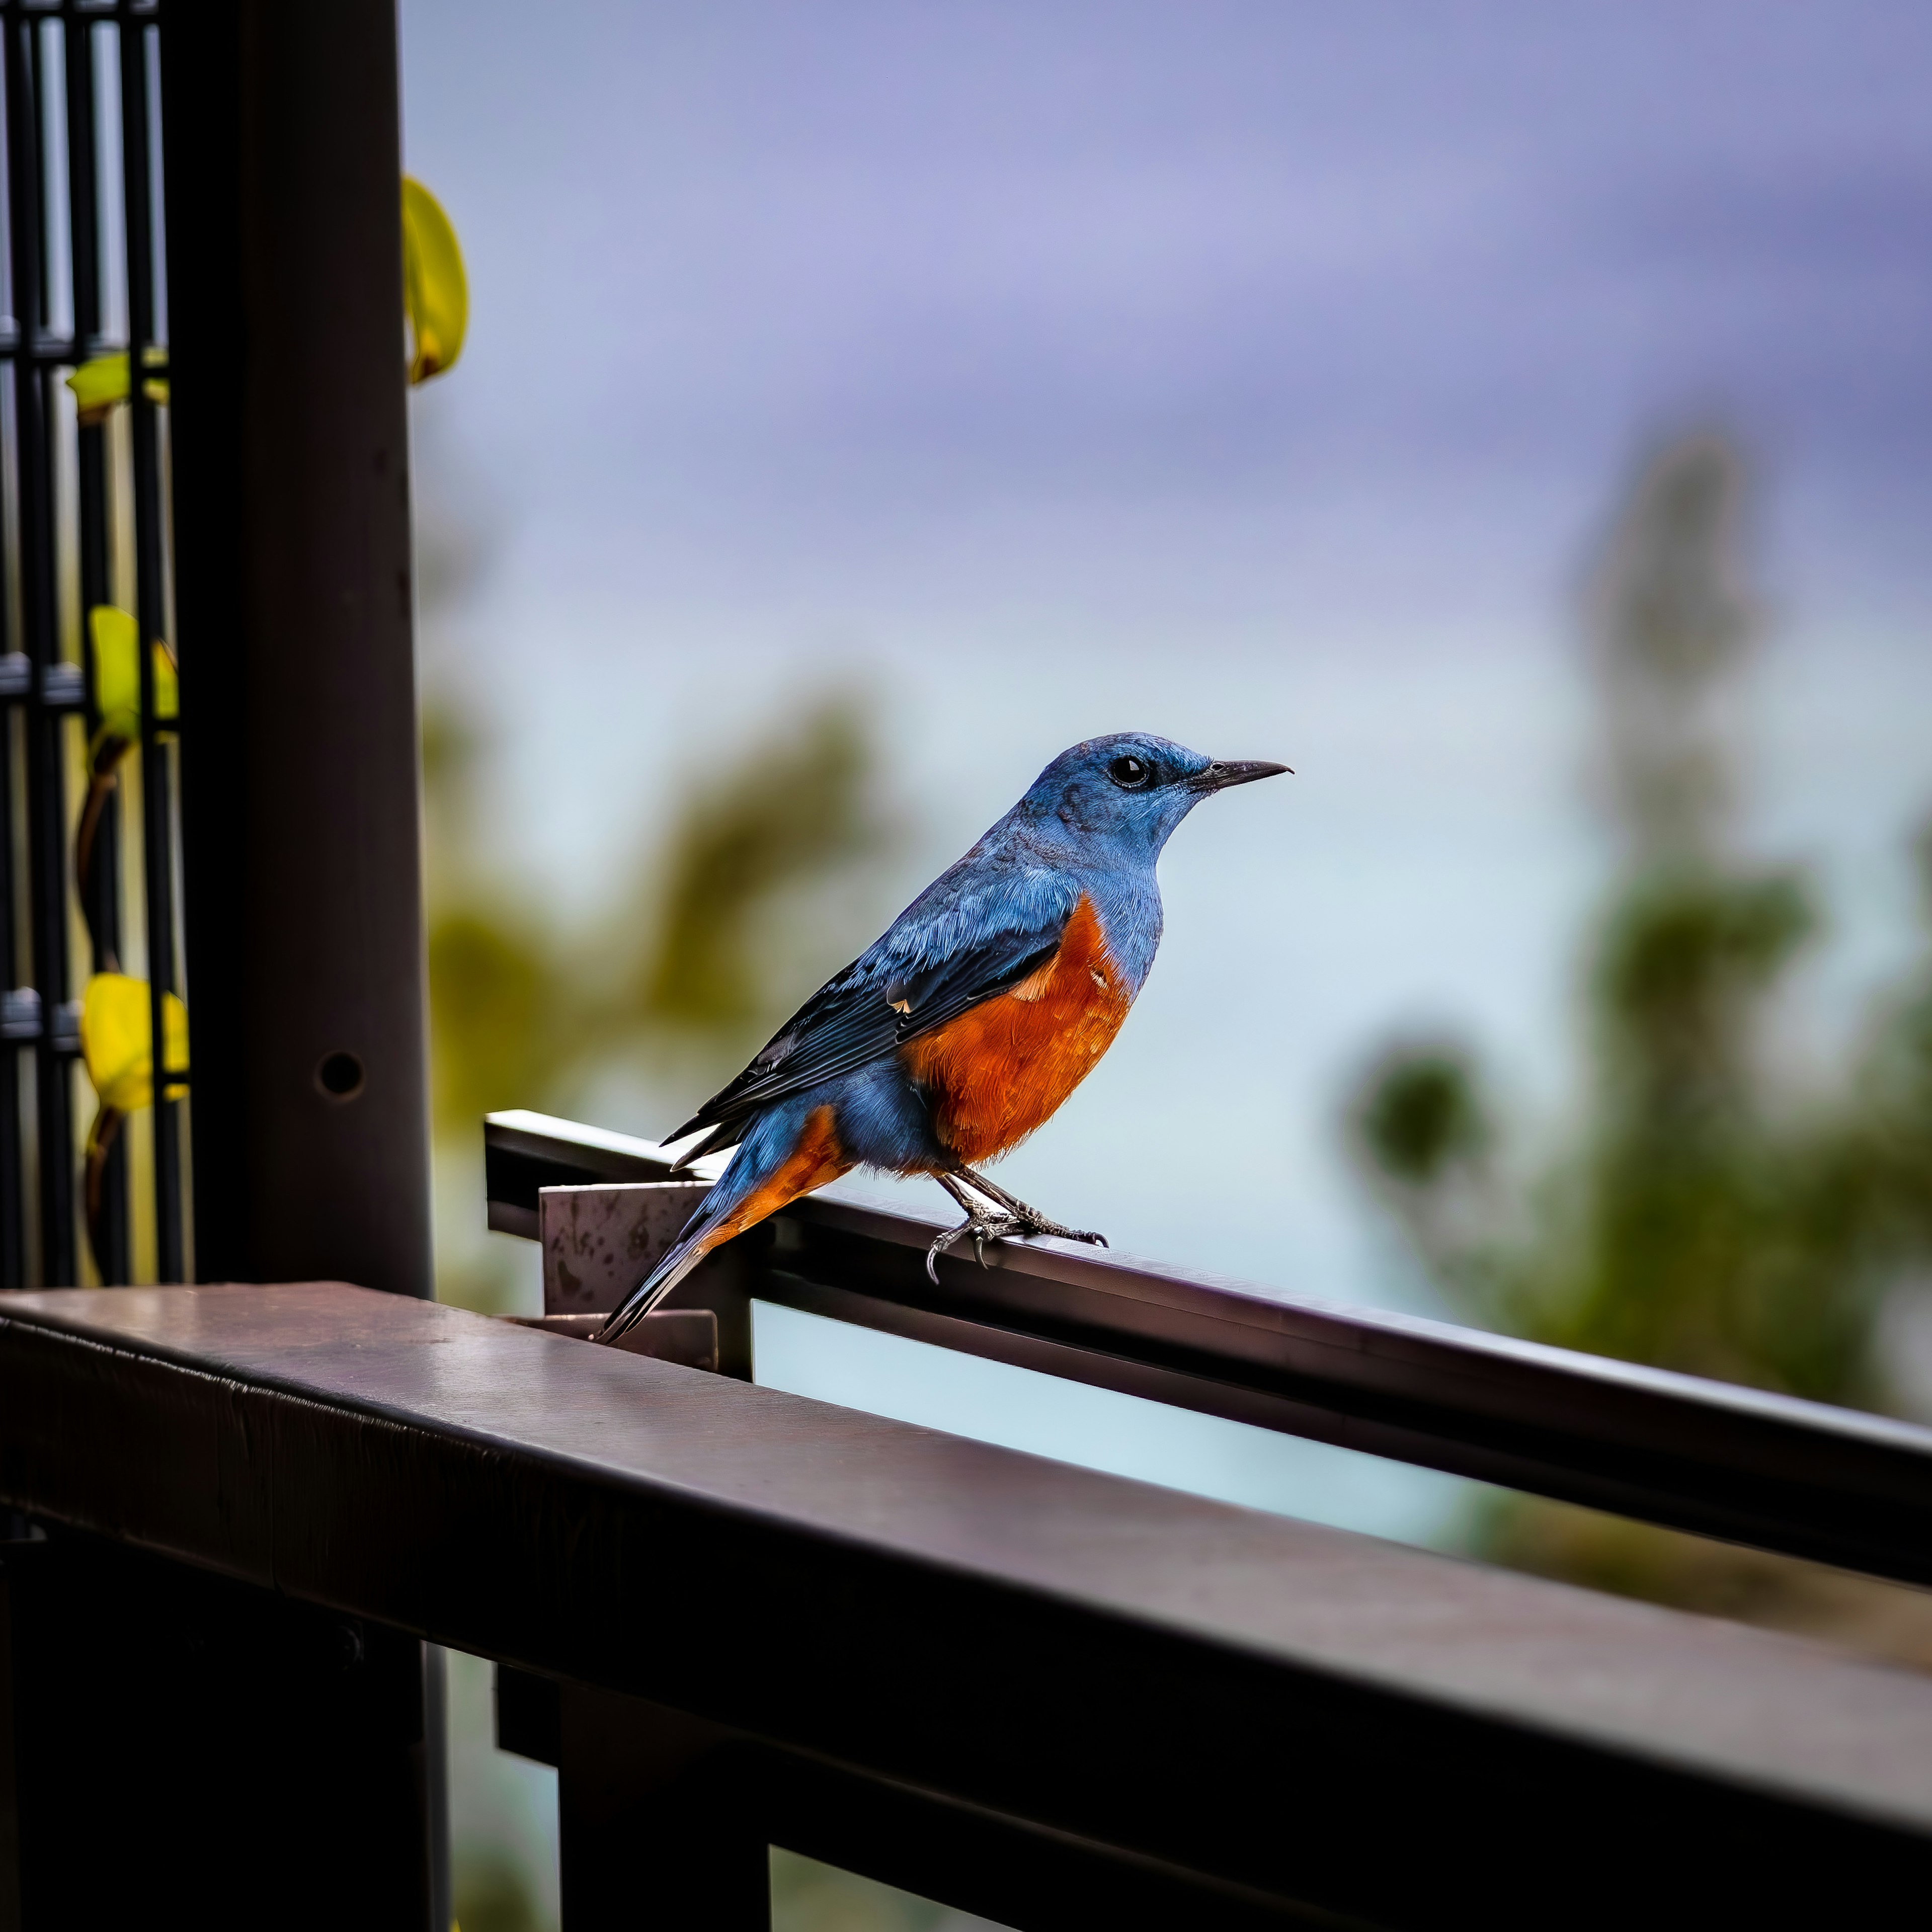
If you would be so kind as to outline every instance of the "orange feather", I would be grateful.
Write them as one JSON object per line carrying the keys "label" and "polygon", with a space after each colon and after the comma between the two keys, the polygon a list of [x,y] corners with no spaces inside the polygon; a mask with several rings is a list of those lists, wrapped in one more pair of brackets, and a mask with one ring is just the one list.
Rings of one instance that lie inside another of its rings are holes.
{"label": "orange feather", "polygon": [[1132,1003],[1106,946],[1100,919],[1084,894],[1069,920],[1057,954],[1026,980],[912,1043],[905,1051],[910,1071],[937,1099],[936,1124],[940,1138],[961,1162],[971,1166],[997,1158],[1049,1119],[1111,1044]]}
{"label": "orange feather", "polygon": [[766,1183],[748,1196],[705,1236],[700,1252],[706,1253],[771,1215],[794,1198],[839,1178],[854,1164],[844,1156],[838,1140],[832,1108],[829,1103],[815,1108],[808,1117],[794,1151]]}

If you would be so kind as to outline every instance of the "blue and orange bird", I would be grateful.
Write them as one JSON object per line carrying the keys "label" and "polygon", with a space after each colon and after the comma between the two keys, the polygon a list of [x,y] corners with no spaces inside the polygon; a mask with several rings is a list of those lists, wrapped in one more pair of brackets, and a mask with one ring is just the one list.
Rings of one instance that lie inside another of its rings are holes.
{"label": "blue and orange bird", "polygon": [[736,1150],[673,1248],[602,1327],[598,1340],[612,1341],[657,1304],[709,1253],[796,1198],[862,1166],[933,1177],[967,1216],[933,1243],[927,1268],[949,1245],[1040,1234],[1105,1244],[1100,1235],[1058,1225],[979,1172],[1048,1120],[1109,1046],[1148,977],[1163,928],[1156,863],[1168,839],[1194,806],[1213,793],[1287,771],[1279,764],[1218,762],[1160,737],[1131,732],[1087,740],[1056,757],[1012,810],[916,899],[860,958],[820,988],[740,1075],[669,1138],[672,1144],[702,1134],[680,1154],[674,1169],[734,1142]]}

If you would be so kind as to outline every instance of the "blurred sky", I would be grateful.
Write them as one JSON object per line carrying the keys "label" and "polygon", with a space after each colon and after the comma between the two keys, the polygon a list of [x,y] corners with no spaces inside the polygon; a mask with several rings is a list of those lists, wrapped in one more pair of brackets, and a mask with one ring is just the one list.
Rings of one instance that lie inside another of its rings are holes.
{"label": "blurred sky", "polygon": [[1402,1298],[1404,1283],[1342,1167],[1334,1116],[1346,1075],[1394,1028],[1449,1022],[1479,1040],[1527,1105],[1554,1108],[1567,1085],[1576,946],[1610,854],[1588,808],[1574,597],[1594,536],[1640,452],[1673,425],[1728,423],[1760,466],[1751,556],[1771,622],[1753,698],[1753,848],[1818,863],[1840,930],[1791,1015],[1794,1039],[1822,1052],[1913,938],[1903,837],[1932,794],[1932,8],[1906,4],[626,4],[404,0],[407,165],[445,200],[466,250],[474,319],[463,364],[417,399],[420,496],[482,531],[489,564],[470,607],[425,640],[434,676],[472,690],[502,728],[492,835],[566,907],[584,908],[687,775],[835,675],[874,694],[908,831],[882,918],[971,841],[1064,743],[1102,730],[1150,728],[1221,756],[1285,758],[1300,775],[1214,802],[1181,830],[1164,863],[1168,938],[1142,1006],[1100,1070],[1003,1177],[1030,1199],[1126,1247],[1330,1298]]}

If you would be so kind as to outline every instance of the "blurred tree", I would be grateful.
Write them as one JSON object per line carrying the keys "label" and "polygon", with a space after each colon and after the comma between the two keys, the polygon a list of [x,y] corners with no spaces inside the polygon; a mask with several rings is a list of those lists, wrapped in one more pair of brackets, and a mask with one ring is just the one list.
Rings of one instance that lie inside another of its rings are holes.
{"label": "blurred tree", "polygon": [[[1932,968],[1874,1025],[1866,1062],[1827,1100],[1780,1096],[1768,1077],[1762,1034],[1764,1004],[1818,923],[1804,878],[1746,864],[1731,848],[1735,764],[1725,708],[1754,628],[1732,562],[1743,472],[1722,440],[1699,436],[1663,450],[1639,479],[1592,590],[1592,645],[1604,727],[1604,792],[1624,855],[1594,940],[1586,994],[1594,1070],[1573,1143],[1526,1175],[1498,1157],[1505,1141],[1471,1054],[1450,1042],[1396,1045],[1371,1064],[1352,1099],[1348,1126],[1360,1166],[1448,1298],[1484,1322],[1538,1340],[1832,1401],[1876,1406],[1894,1397],[1875,1345],[1884,1296],[1932,1254]],[[1780,1564],[1524,1498],[1487,1513],[1478,1534],[1486,1554],[1608,1587],[1778,1621],[1805,1621],[1817,1592]],[[1932,1658],[1932,1632],[1912,1638]]]}
{"label": "blurred tree", "polygon": [[892,845],[892,824],[880,800],[872,714],[859,693],[837,687],[794,695],[764,732],[710,755],[682,789],[686,802],[667,828],[644,826],[628,858],[599,851],[609,888],[593,914],[577,921],[558,917],[538,884],[509,862],[490,822],[494,736],[476,704],[476,620],[492,560],[505,549],[499,506],[452,442],[457,428],[434,392],[419,397],[412,422],[417,465],[416,551],[422,647],[425,860],[438,1294],[485,1310],[526,1305],[532,1291],[524,1244],[485,1233],[479,1120],[488,1111],[520,1106],[562,1112],[626,1105],[653,1084],[700,1088],[747,1057],[811,986],[872,930],[882,862]]}
{"label": "blurred tree", "polygon": [[454,1874],[454,1932],[544,1932],[545,1921],[524,1872],[511,1858],[487,1852],[459,1860]]}
{"label": "blurred tree", "polygon": [[[841,943],[838,884],[856,879],[866,901],[891,836],[876,796],[876,762],[868,716],[854,700],[836,693],[794,708],[790,722],[719,762],[659,845],[632,866],[614,870],[614,892],[591,919],[574,924],[545,916],[536,891],[481,848],[478,770],[488,740],[449,700],[426,704],[424,724],[432,1088],[439,1198],[438,1282],[442,1298],[490,1310],[514,1304],[518,1259],[482,1234],[479,1122],[485,1112],[516,1106],[568,1113],[626,1068],[640,1075],[671,1060],[680,1080],[708,1078],[734,1057],[748,1055],[794,1003],[821,953]],[[874,908],[852,908],[860,925]]]}
{"label": "blurred tree", "polygon": [[786,956],[782,935],[770,929],[790,890],[878,852],[884,830],[868,808],[866,783],[872,755],[862,715],[850,701],[828,698],[808,710],[803,718],[695,790],[672,831],[650,938],[638,950],[638,970],[625,980],[622,1002],[636,1023],[740,1033],[766,1015],[771,998],[770,962]]}
{"label": "blurred tree", "polygon": [[770,1854],[772,1932],[1003,1932],[995,1923],[775,1846]]}
{"label": "blurred tree", "polygon": [[580,929],[538,917],[532,895],[482,861],[469,845],[477,736],[441,710],[428,712],[424,762],[430,842],[429,950],[434,1084],[438,1132],[474,1138],[482,1113],[508,1106],[564,1106],[591,1072],[694,1040],[723,1058],[751,1049],[798,993],[797,954],[818,948],[813,902],[826,881],[869,865],[890,843],[874,793],[875,761],[868,718],[852,699],[831,694],[722,763],[674,824],[660,850],[618,877],[611,901]]}

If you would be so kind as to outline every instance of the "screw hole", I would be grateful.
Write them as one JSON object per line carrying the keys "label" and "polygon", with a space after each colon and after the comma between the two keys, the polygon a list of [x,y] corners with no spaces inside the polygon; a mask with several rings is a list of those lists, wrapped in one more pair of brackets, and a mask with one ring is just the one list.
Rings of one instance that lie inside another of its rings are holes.
{"label": "screw hole", "polygon": [[338,1051],[326,1054],[319,1064],[316,1074],[316,1084],[323,1093],[332,1098],[344,1100],[354,1097],[363,1088],[365,1075],[363,1064],[357,1054],[345,1051]]}

